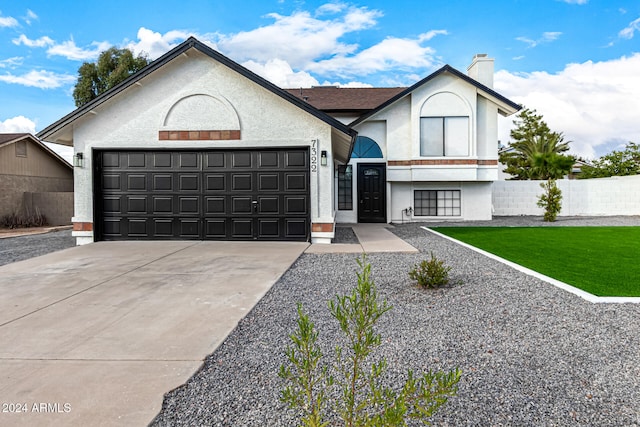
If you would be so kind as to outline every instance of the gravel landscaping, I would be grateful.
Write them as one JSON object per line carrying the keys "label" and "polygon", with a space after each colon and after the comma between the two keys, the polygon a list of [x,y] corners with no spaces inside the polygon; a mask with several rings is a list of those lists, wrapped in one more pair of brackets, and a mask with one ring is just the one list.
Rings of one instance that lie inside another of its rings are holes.
{"label": "gravel landscaping", "polygon": [[68,248],[75,246],[75,239],[71,235],[71,229],[58,231],[41,234],[36,234],[13,237],[9,237],[0,239],[0,266],[14,262],[23,260]]}
{"label": "gravel landscaping", "polygon": [[[386,253],[369,255],[374,278],[380,294],[394,307],[377,325],[384,341],[375,356],[385,356],[389,363],[388,379],[391,385],[409,369],[419,370],[460,368],[463,372],[459,392],[431,421],[440,426],[639,426],[640,420],[640,304],[593,304],[421,229],[419,224],[396,225],[392,231],[420,250],[419,254]],[[296,321],[296,303],[301,301],[320,332],[320,343],[328,357],[341,338],[325,302],[337,295],[349,292],[355,284],[357,267],[354,254],[304,254],[291,267],[186,384],[166,394],[161,412],[151,425],[160,426],[193,425],[228,426],[297,426],[293,412],[279,402],[279,392],[284,384],[277,376],[278,367],[285,361],[284,351]],[[452,267],[452,279],[463,284],[437,290],[421,290],[409,281],[407,272],[432,251]],[[555,225],[640,225],[637,217],[584,219],[561,219]],[[537,218],[518,217],[494,221],[491,225],[547,225]]]}

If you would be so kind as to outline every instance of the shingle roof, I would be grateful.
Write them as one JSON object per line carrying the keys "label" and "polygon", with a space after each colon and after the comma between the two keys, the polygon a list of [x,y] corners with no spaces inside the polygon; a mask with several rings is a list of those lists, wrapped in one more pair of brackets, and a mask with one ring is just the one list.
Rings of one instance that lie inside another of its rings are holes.
{"label": "shingle roof", "polygon": [[378,88],[341,88],[334,86],[315,86],[310,88],[286,89],[286,91],[300,99],[307,102],[314,107],[325,112],[365,112],[373,109],[398,94],[406,90],[406,87]]}
{"label": "shingle roof", "polygon": [[30,134],[28,133],[4,133],[0,134],[0,144],[11,141],[15,139],[22,139],[22,137],[30,136]]}

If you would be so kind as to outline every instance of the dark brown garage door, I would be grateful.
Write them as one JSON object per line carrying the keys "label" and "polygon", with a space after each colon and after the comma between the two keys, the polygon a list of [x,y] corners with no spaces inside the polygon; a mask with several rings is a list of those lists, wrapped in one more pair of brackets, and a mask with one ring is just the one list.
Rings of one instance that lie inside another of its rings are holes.
{"label": "dark brown garage door", "polygon": [[237,240],[289,240],[308,241],[310,228],[308,148],[294,149],[201,151],[96,151],[94,160],[96,167],[96,224],[97,240],[151,240],[174,239]]}

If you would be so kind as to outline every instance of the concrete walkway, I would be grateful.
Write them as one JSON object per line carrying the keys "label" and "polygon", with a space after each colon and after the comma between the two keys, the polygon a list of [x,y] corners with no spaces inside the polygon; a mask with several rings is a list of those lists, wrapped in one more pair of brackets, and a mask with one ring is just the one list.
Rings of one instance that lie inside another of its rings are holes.
{"label": "concrete walkway", "polygon": [[196,242],[166,241],[162,242],[103,242],[69,249],[0,267],[0,400],[8,412],[0,411],[0,425],[23,426],[61,425],[70,426],[136,426],[148,424],[160,410],[164,393],[184,383],[200,367],[202,360],[220,344],[236,325],[307,247],[307,243]]}
{"label": "concrete walkway", "polygon": [[372,223],[370,224],[349,224],[358,239],[359,243],[345,244],[336,243],[331,245],[321,244],[313,244],[304,252],[309,253],[355,253],[394,252],[416,253],[418,250],[388,230],[393,227],[393,225],[382,223]]}

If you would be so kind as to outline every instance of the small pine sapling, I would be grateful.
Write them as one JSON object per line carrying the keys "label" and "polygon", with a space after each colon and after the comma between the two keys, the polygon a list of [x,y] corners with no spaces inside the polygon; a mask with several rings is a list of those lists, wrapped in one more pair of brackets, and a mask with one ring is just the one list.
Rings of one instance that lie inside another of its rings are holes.
{"label": "small pine sapling", "polygon": [[[288,383],[281,393],[281,400],[300,412],[301,425],[307,427],[327,426],[337,420],[346,427],[365,426],[407,426],[407,419],[417,419],[428,425],[428,419],[452,396],[456,395],[461,374],[459,369],[448,371],[430,371],[417,376],[409,369],[405,383],[396,389],[384,385],[383,380],[387,365],[385,357],[376,362],[368,362],[369,355],[382,343],[381,335],[373,329],[379,318],[392,308],[387,302],[379,300],[375,285],[370,276],[371,266],[364,257],[358,261],[361,271],[357,274],[358,284],[350,294],[339,296],[329,302],[329,309],[347,339],[345,347],[337,346],[335,350],[335,361],[331,368],[321,363],[323,355],[317,342],[318,334],[309,318],[298,304],[298,329],[290,335],[293,345],[286,350],[288,366],[282,365],[278,375]],[[333,396],[333,401],[327,396]]]}
{"label": "small pine sapling", "polygon": [[556,186],[556,180],[550,179],[545,182],[539,184],[544,191],[538,198],[537,206],[545,209],[544,218],[544,222],[554,222],[561,210],[562,191]]}
{"label": "small pine sapling", "polygon": [[409,273],[409,277],[417,282],[422,288],[436,288],[448,285],[450,281],[449,273],[453,267],[445,265],[444,261],[439,259],[431,252],[431,260],[424,260],[419,264],[415,265],[413,269]]}

